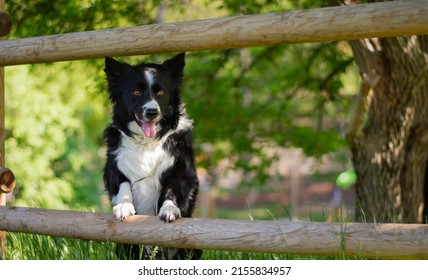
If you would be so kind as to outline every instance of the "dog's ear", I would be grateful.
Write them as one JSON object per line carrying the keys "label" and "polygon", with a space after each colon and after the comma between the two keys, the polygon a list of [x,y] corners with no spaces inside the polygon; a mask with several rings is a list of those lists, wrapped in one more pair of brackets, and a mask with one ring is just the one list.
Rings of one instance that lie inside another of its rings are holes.
{"label": "dog's ear", "polygon": [[105,57],[105,66],[104,71],[109,78],[116,77],[116,78],[121,76],[123,72],[124,63],[119,62],[114,59],[110,57]]}
{"label": "dog's ear", "polygon": [[183,52],[170,59],[165,61],[163,65],[173,77],[181,79],[183,75],[183,71],[185,64],[185,53]]}
{"label": "dog's ear", "polygon": [[104,72],[106,73],[108,85],[108,91],[109,97],[113,102],[121,95],[121,91],[119,86],[121,83],[121,77],[125,72],[126,68],[128,64],[117,61],[114,59],[106,56],[105,61],[105,65]]}

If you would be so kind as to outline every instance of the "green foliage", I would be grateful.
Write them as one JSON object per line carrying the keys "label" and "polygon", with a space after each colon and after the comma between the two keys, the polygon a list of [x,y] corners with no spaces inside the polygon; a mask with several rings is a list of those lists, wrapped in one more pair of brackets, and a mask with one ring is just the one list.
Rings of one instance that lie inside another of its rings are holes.
{"label": "green foliage", "polygon": [[152,23],[153,21],[150,15],[154,6],[160,1],[146,1],[145,5],[136,1],[122,1],[116,0],[112,1],[96,0],[58,0],[54,1],[48,0],[33,1],[11,0],[6,2],[6,8],[8,12],[12,17],[13,29],[12,37],[24,37],[57,34],[98,29],[111,28],[120,26]]}
{"label": "green foliage", "polygon": [[[349,49],[338,43],[323,44],[299,45],[266,47],[238,50],[192,54],[187,67],[184,95],[188,105],[188,111],[196,120],[195,126],[197,142],[202,144],[199,152],[207,154],[203,163],[208,167],[222,158],[234,159],[235,167],[248,172],[257,172],[257,177],[250,177],[252,182],[260,178],[259,184],[263,182],[267,170],[277,155],[267,156],[265,150],[266,144],[285,147],[290,146],[301,147],[307,155],[319,157],[324,154],[338,151],[346,147],[346,142],[340,135],[340,128],[346,120],[350,105],[348,95],[343,95],[343,77],[352,61]],[[257,166],[251,161],[255,157],[259,159]]]}
{"label": "green foliage", "polygon": [[[60,63],[47,66],[41,65],[6,68],[6,124],[7,130],[6,143],[6,163],[14,172],[18,179],[18,187],[19,191],[17,205],[26,204],[56,208],[68,208],[71,204],[75,207],[82,205],[90,206],[98,204],[100,179],[95,179],[93,175],[100,172],[101,166],[95,163],[99,161],[97,152],[101,140],[102,130],[106,123],[105,106],[104,97],[98,94],[91,81],[81,74],[84,71],[93,77],[97,74],[93,68],[87,68],[81,63]],[[96,195],[93,188],[97,189]]]}

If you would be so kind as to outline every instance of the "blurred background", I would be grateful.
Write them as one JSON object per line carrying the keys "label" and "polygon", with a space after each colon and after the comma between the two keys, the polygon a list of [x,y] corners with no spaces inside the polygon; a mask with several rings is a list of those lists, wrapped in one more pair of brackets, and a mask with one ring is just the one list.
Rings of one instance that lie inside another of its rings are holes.
{"label": "blurred background", "polygon": [[[326,221],[339,212],[344,219],[353,219],[356,201],[355,180],[340,189],[336,185],[337,176],[352,167],[350,149],[345,138],[346,127],[353,114],[359,90],[360,78],[351,47],[347,42],[316,43],[187,53],[184,86],[182,94],[189,114],[194,120],[196,157],[201,187],[196,217],[247,219],[278,219]],[[103,59],[6,67],[6,166],[13,170],[17,178],[16,200],[12,205],[92,211],[110,212],[110,204],[102,182],[102,173],[106,150],[103,140],[103,131],[109,121],[110,108],[106,93]],[[88,0],[26,1],[6,1],[6,9],[13,22],[12,32],[7,39],[128,26],[300,9],[328,5],[328,1],[278,1],[268,0],[246,1],[210,1],[206,0],[158,1],[153,0],[115,1]],[[151,56],[125,57],[119,59],[130,63],[161,62],[172,54]]]}

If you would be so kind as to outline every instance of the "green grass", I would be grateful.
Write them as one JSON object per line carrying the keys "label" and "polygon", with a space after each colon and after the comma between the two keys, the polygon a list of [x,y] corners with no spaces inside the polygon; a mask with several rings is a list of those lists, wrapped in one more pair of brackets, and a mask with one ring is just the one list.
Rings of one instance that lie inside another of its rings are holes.
{"label": "green grass", "polygon": [[47,236],[33,234],[13,233],[7,233],[7,259],[18,260],[112,260],[116,259],[115,250],[115,244],[108,242],[98,242]]}
{"label": "green grass", "polygon": [[[38,235],[33,234],[13,233],[7,233],[7,259],[12,260],[116,260],[115,248],[115,244],[110,242],[99,242],[82,240]],[[341,259],[340,256],[334,257],[327,257],[305,256],[285,254],[258,253],[250,252],[238,252],[214,250],[204,250],[202,257],[205,260],[299,260],[334,259]]]}

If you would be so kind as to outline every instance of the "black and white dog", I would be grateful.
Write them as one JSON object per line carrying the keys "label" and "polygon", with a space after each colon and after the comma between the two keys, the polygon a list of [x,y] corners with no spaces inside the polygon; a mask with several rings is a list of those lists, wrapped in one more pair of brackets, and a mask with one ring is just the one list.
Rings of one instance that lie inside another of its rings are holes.
{"label": "black and white dog", "polygon": [[[105,130],[104,137],[108,147],[107,160],[104,171],[104,182],[113,205],[113,214],[123,221],[133,214],[156,215],[167,223],[175,221],[178,217],[191,217],[194,207],[199,185],[194,160],[192,122],[188,117],[180,96],[185,54],[183,53],[161,64],[142,64],[134,66],[106,57],[104,70],[107,76],[109,95],[113,107],[112,122]],[[123,258],[161,258],[184,259],[189,257],[200,258],[200,251],[169,248],[157,248],[145,246],[141,252],[139,246],[122,245],[121,249]]]}

